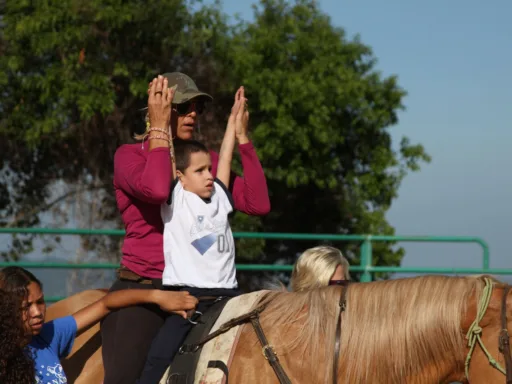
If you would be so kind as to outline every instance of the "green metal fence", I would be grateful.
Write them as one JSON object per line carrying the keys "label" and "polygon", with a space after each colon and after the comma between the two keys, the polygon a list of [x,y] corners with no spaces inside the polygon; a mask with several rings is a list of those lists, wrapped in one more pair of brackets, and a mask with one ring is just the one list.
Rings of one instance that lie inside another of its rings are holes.
{"label": "green metal fence", "polygon": [[[477,274],[484,273],[500,275],[512,275],[512,269],[489,269],[490,261],[489,246],[483,239],[476,237],[446,236],[405,236],[314,234],[286,233],[242,232],[233,232],[234,237],[240,239],[292,240],[303,241],[308,240],[350,242],[360,242],[360,265],[351,265],[351,271],[361,272],[361,281],[367,282],[372,280],[372,273],[403,273],[456,274]],[[373,266],[372,244],[378,242],[416,242],[439,243],[473,243],[482,248],[482,268],[451,268],[403,267]],[[125,234],[124,230],[67,229],[57,228],[0,228],[0,234],[30,234],[53,235],[94,235],[121,236]],[[114,269],[120,265],[116,263],[71,263],[17,262],[0,262],[0,267],[16,265],[28,268],[94,269]],[[293,265],[249,264],[237,264],[237,269],[243,271],[291,271]]]}

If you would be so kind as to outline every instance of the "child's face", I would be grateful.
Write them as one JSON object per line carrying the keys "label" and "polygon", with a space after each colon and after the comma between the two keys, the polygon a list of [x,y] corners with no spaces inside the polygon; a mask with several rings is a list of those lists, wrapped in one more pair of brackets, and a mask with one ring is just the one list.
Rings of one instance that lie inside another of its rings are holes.
{"label": "child's face", "polygon": [[36,282],[31,282],[28,286],[28,297],[22,302],[23,316],[23,320],[26,333],[31,336],[39,334],[42,328],[42,326],[45,320],[46,306],[43,293],[40,286]]}
{"label": "child's face", "polygon": [[190,163],[183,173],[178,171],[178,175],[182,184],[184,189],[188,191],[196,194],[202,198],[210,198],[213,192],[213,181],[214,179],[211,173],[211,161],[209,153],[199,152],[195,152],[190,155]]}

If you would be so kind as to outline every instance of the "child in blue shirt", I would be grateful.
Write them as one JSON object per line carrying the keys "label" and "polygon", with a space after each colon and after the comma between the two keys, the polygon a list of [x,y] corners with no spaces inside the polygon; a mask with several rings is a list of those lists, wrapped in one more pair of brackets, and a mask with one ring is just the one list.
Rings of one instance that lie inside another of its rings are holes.
{"label": "child in blue shirt", "polygon": [[71,351],[78,330],[76,319],[72,315],[53,320],[42,325],[40,333],[32,336],[29,346],[34,358],[35,364],[36,383],[50,383],[55,384],[67,383],[67,379],[60,363],[60,359],[67,356]]}
{"label": "child in blue shirt", "polygon": [[84,308],[72,315],[56,319],[45,323],[46,306],[41,282],[30,272],[20,267],[7,267],[0,271],[0,288],[16,295],[21,302],[22,316],[28,347],[33,356],[36,379],[36,384],[56,384],[67,383],[67,378],[59,361],[70,353],[76,336],[103,318],[112,310],[145,303],[158,305],[163,310],[176,313],[186,318],[186,310],[194,309],[198,302],[196,298],[192,296],[187,292],[174,292],[155,289],[130,289],[111,292],[92,304]]}

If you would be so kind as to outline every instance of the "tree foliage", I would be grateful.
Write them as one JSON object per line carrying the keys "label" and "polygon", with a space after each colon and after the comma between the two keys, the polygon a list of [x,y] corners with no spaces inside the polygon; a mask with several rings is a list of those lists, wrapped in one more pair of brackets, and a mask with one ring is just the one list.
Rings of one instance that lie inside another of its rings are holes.
{"label": "tree foliage", "polygon": [[[0,102],[1,167],[2,173],[0,208],[3,212],[1,224],[5,226],[40,226],[40,213],[56,207],[58,216],[67,215],[57,204],[65,200],[83,200],[89,191],[103,192],[90,197],[97,205],[97,212],[89,212],[85,220],[86,225],[103,227],[105,220],[120,223],[112,188],[112,166],[115,149],[121,144],[130,141],[133,133],[144,128],[143,113],[139,110],[144,107],[148,81],[157,74],[170,69],[193,73],[200,84],[214,94],[215,83],[207,80],[222,77],[223,67],[217,68],[229,35],[222,14],[214,7],[202,7],[192,14],[184,1],[89,1],[69,0],[43,2],[9,1],[3,9],[2,46],[4,51],[0,61],[0,86],[2,90]],[[16,255],[30,250],[30,238],[17,237],[9,254]],[[55,192],[55,181],[63,181],[71,187],[61,193]],[[85,245],[101,243],[98,239],[84,239]],[[213,107],[209,119],[220,121]],[[115,241],[110,250],[119,246]]]}
{"label": "tree foliage", "polygon": [[[239,80],[251,90],[251,118],[255,128],[254,139],[265,162],[265,168],[271,184],[273,212],[265,222],[264,228],[269,231],[322,233],[377,234],[394,235],[394,229],[386,220],[385,215],[397,193],[401,181],[409,170],[418,171],[420,162],[430,160],[421,145],[411,145],[407,138],[402,139],[398,153],[393,150],[390,129],[397,121],[397,112],[404,108],[402,101],[406,93],[399,85],[396,76],[384,77],[375,69],[376,61],[370,48],[357,39],[348,40],[342,28],[333,27],[328,16],[321,12],[314,1],[297,1],[292,5],[280,0],[263,0],[255,10],[255,22],[238,25],[231,55]],[[393,250],[389,244],[376,244],[374,248],[375,261],[383,265],[397,265],[403,255],[403,249]],[[311,244],[292,242],[280,242],[267,250],[266,255],[272,260],[285,249],[289,258]],[[353,252],[357,246],[345,244],[340,246],[357,261],[359,255]]]}
{"label": "tree foliage", "polygon": [[[0,145],[3,177],[0,183],[0,209],[4,211],[2,226],[40,226],[40,213],[54,207],[51,200],[82,196],[84,191],[102,191],[93,222],[101,228],[105,222],[120,224],[112,189],[112,162],[115,149],[143,127],[142,113],[148,80],[158,73],[177,70],[187,73],[216,98],[200,125],[200,138],[213,148],[218,147],[235,90],[242,83],[249,97],[252,137],[265,169],[271,194],[272,212],[263,219],[236,215],[233,230],[260,230],[275,232],[394,234],[394,230],[385,217],[407,172],[419,170],[420,163],[431,160],[422,147],[403,138],[397,151],[393,148],[390,130],[396,123],[406,94],[395,76],[384,77],[376,69],[376,60],[370,48],[358,39],[349,40],[342,29],[333,26],[328,16],[321,12],[315,1],[299,0],[291,3],[280,0],[262,0],[255,8],[255,21],[228,25],[218,3],[209,6],[177,0],[149,1],[92,0],[87,2],[75,0],[36,2],[21,0],[6,3],[3,9],[0,68]],[[314,243],[283,241],[239,240],[238,251],[241,258],[293,262],[295,254]],[[403,249],[394,249],[390,243],[374,246],[375,261],[383,265],[397,265],[403,255]],[[55,196],[52,189],[56,181],[66,182],[68,196]],[[336,244],[357,262],[357,244]],[[25,242],[19,241],[17,251],[26,251],[32,243],[30,238],[24,238]],[[89,240],[89,246],[96,251],[102,242]],[[116,241],[109,243],[110,252],[117,250],[119,245]]]}

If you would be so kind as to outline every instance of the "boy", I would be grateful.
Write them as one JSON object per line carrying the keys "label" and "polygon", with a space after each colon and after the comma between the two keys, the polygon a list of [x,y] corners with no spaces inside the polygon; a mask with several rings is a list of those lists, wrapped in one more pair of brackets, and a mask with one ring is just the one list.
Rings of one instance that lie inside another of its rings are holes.
{"label": "boy", "polygon": [[[236,277],[234,240],[227,216],[234,211],[233,198],[228,188],[230,182],[232,154],[239,130],[247,125],[248,113],[246,109],[246,100],[242,91],[238,91],[220,150],[216,178],[211,174],[212,163],[209,151],[203,144],[193,140],[174,140],[177,177],[171,187],[171,195],[167,203],[162,205],[161,212],[164,228],[163,232],[165,267],[162,279],[165,290],[186,290],[200,299],[196,312],[204,313],[215,301],[217,297],[233,297],[240,294]],[[139,384],[158,383],[181,346],[194,323],[177,316],[169,316],[153,341]]]}
{"label": "boy", "polygon": [[227,216],[234,211],[232,196],[227,187],[229,183],[229,174],[222,180],[223,159],[221,150],[219,161],[218,177],[214,178],[211,173],[211,164],[210,155],[206,147],[195,140],[178,141],[175,146],[177,177],[172,186],[172,194],[168,204],[162,206],[162,217],[164,224],[164,251],[165,265],[162,281],[164,286],[183,287],[236,289],[238,285],[235,272],[234,251],[234,240]]}

